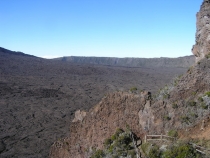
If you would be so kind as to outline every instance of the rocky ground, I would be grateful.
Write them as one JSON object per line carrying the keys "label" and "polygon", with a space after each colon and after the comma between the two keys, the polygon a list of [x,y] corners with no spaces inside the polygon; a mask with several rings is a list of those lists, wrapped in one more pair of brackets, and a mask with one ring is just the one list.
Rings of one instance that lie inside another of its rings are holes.
{"label": "rocky ground", "polygon": [[[85,157],[93,152],[93,149],[101,150],[104,146],[103,142],[114,134],[117,128],[123,129],[125,131],[128,127],[137,137],[137,138],[143,141],[146,135],[169,135],[170,131],[181,133],[177,136],[181,139],[179,140],[188,139],[192,142],[196,141],[193,139],[204,139],[208,142],[210,141],[209,132],[210,97],[210,58],[204,58],[197,64],[189,69],[184,75],[177,78],[172,82],[166,86],[165,86],[155,95],[151,96],[149,92],[143,91],[140,93],[132,93],[121,92],[111,93],[103,98],[99,103],[88,111],[84,117],[81,112],[81,116],[76,115],[75,122],[71,124],[70,135],[68,138],[57,141],[52,146],[50,154],[50,158],[66,158],[75,156],[79,158]],[[204,129],[200,129],[203,119],[205,123]]]}
{"label": "rocky ground", "polygon": [[137,87],[138,91],[145,89],[155,92],[161,87],[170,81],[174,77],[186,72],[187,68],[167,68],[163,67],[155,68],[145,68],[137,67],[133,68],[123,67],[117,67],[94,65],[86,64],[86,65],[67,63],[69,62],[56,61],[43,59],[8,50],[1,48],[0,51],[0,112],[0,157],[25,157],[30,158],[47,157],[51,145],[57,140],[68,135],[70,128],[70,124],[74,114],[77,109],[87,110],[100,101],[108,92],[121,91],[127,91],[132,87]]}

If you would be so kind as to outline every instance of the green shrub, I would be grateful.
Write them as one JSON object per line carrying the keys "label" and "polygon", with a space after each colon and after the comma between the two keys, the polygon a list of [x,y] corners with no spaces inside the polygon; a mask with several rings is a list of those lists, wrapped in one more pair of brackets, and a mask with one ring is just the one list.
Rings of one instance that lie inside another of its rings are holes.
{"label": "green shrub", "polygon": [[199,97],[198,100],[199,102],[203,102],[204,101],[202,97]]}
{"label": "green shrub", "polygon": [[115,146],[116,147],[122,150],[126,150],[126,151],[131,149],[131,146],[129,145],[132,141],[129,135],[127,134],[122,134],[124,135],[120,135],[117,139],[114,144]]}
{"label": "green shrub", "polygon": [[196,152],[190,145],[186,144],[182,144],[177,146],[172,147],[172,149],[167,150],[164,152],[162,157],[165,158],[198,158],[198,156]]}
{"label": "green shrub", "polygon": [[175,130],[171,130],[168,132],[168,136],[175,137],[179,136],[178,135],[178,132]]}
{"label": "green shrub", "polygon": [[124,132],[122,129],[118,128],[117,129],[114,135],[111,136],[111,140],[114,141],[118,138],[120,134]]}
{"label": "green shrub", "polygon": [[106,150],[105,154],[107,152],[113,156],[111,157],[115,156],[119,157],[122,156],[126,156],[128,152],[131,148],[130,143],[131,145],[132,139],[131,140],[130,136],[126,131],[125,133],[122,129],[118,128],[115,133],[115,134],[110,137],[111,138],[105,139],[104,144],[105,150]]}
{"label": "green shrub", "polygon": [[207,58],[208,60],[210,57],[210,53],[204,56]]}
{"label": "green shrub", "polygon": [[118,136],[124,132],[122,129],[118,128],[117,129],[115,133],[116,136]]}
{"label": "green shrub", "polygon": [[164,116],[164,119],[168,121],[172,119],[168,116]]}
{"label": "green shrub", "polygon": [[119,137],[118,141],[122,143],[120,144],[124,144],[128,145],[132,142],[131,138],[127,135],[123,135]]}
{"label": "green shrub", "polygon": [[189,117],[187,116],[181,116],[180,118],[182,122],[188,123],[189,121]]}
{"label": "green shrub", "polygon": [[117,137],[115,134],[111,136],[111,140],[114,141],[118,138]]}
{"label": "green shrub", "polygon": [[170,95],[168,94],[163,94],[163,99],[169,99],[170,97]]}
{"label": "green shrub", "polygon": [[114,147],[112,144],[108,149],[109,154],[110,153],[113,153]]}
{"label": "green shrub", "polygon": [[209,91],[204,94],[209,97],[210,97],[210,91]]}
{"label": "green shrub", "polygon": [[149,157],[150,158],[161,158],[161,152],[157,146],[155,146],[151,148],[148,155]]}
{"label": "green shrub", "polygon": [[129,150],[128,153],[128,155],[132,156],[130,157],[132,158],[136,157],[136,153],[135,150]]}
{"label": "green shrub", "polygon": [[109,147],[112,143],[112,140],[110,138],[106,138],[108,139],[105,139],[104,143],[105,147]]}
{"label": "green shrub", "polygon": [[145,155],[147,155],[149,148],[150,144],[147,142],[148,143],[143,143],[141,146],[141,148]]}
{"label": "green shrub", "polygon": [[96,150],[92,156],[90,157],[93,158],[103,158],[103,156],[105,156],[104,152],[101,150]]}
{"label": "green shrub", "polygon": [[195,96],[196,94],[196,92],[192,92],[192,95]]}
{"label": "green shrub", "polygon": [[195,118],[199,117],[198,116],[198,115],[194,113],[190,113],[191,116]]}
{"label": "green shrub", "polygon": [[132,87],[131,89],[130,87],[130,90],[132,93],[137,91],[137,88],[136,87]]}
{"label": "green shrub", "polygon": [[192,106],[196,106],[196,102],[194,101],[188,101],[187,103],[188,105],[194,107]]}
{"label": "green shrub", "polygon": [[201,108],[206,109],[208,109],[208,105],[204,104],[206,103],[201,103],[200,107],[201,105]]}
{"label": "green shrub", "polygon": [[172,106],[173,109],[177,109],[178,107],[179,106],[175,103],[173,103]]}

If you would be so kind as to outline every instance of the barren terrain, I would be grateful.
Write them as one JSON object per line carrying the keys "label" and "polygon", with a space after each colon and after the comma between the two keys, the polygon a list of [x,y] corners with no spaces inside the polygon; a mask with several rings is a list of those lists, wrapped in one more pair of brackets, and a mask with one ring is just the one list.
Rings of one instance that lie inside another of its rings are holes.
{"label": "barren terrain", "polygon": [[120,67],[84,64],[77,64],[66,62],[43,59],[23,54],[19,52],[12,52],[0,47],[0,105],[1,109],[0,114],[0,157],[25,157],[29,158],[47,157],[50,147],[54,141],[66,136],[69,131],[70,123],[74,113],[78,109],[88,110],[94,105],[99,102],[101,98],[109,92],[120,91],[127,91],[132,87],[137,87],[138,91],[145,89],[155,93],[161,87],[168,83],[172,78],[185,72],[189,68],[169,67]]}

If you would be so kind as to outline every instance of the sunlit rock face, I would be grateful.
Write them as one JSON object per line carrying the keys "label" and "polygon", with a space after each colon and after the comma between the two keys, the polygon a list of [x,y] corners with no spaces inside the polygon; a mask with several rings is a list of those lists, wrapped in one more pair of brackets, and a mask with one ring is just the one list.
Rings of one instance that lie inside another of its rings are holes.
{"label": "sunlit rock face", "polygon": [[192,49],[192,53],[196,56],[196,62],[197,62],[206,56],[210,54],[210,0],[204,0],[201,6],[200,10],[197,14],[196,16],[197,18],[196,29],[197,27],[196,34],[196,42]]}

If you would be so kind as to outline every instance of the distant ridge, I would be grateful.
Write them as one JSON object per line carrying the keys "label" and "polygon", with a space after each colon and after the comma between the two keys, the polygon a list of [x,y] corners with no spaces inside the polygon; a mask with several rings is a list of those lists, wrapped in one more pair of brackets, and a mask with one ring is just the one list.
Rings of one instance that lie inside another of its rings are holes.
{"label": "distant ridge", "polygon": [[134,67],[181,67],[188,68],[194,64],[195,62],[195,58],[192,54],[192,56],[188,56],[175,58],[168,58],[164,57],[158,58],[126,58],[106,57],[81,57],[75,56],[56,58],[52,60],[59,60],[65,62],[77,63],[82,64],[89,64],[102,65],[115,66]]}
{"label": "distant ridge", "polygon": [[[60,61],[73,63],[82,64],[105,65],[108,66],[133,67],[172,67],[170,68],[177,67],[188,68],[194,64],[195,62],[195,56],[191,55],[192,56],[187,56],[175,58],[169,58],[165,57],[157,58],[127,58],[107,57],[83,57],[75,56],[63,57],[52,59],[52,60],[56,61]],[[25,56],[29,57],[33,57],[38,58],[38,57],[32,55],[26,54],[22,52],[17,51],[13,51],[0,47],[0,55],[7,55],[5,54],[12,55]]]}
{"label": "distant ridge", "polygon": [[36,56],[31,55],[23,53],[24,52],[14,51],[13,51],[0,47],[0,53],[8,54],[13,55],[25,56],[36,57]]}

